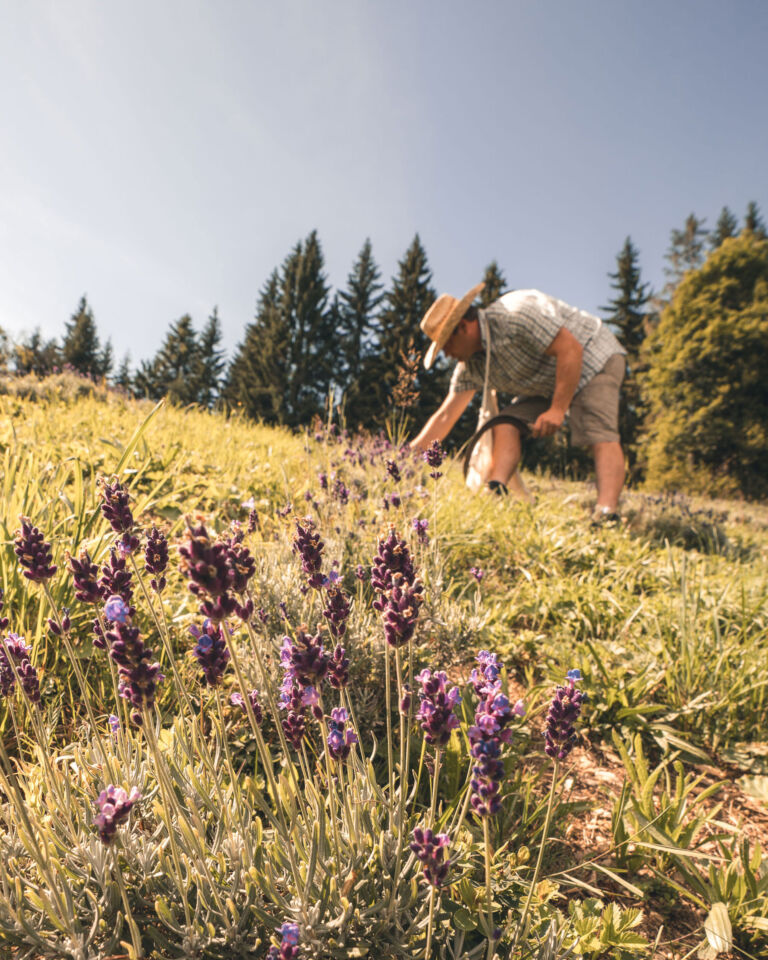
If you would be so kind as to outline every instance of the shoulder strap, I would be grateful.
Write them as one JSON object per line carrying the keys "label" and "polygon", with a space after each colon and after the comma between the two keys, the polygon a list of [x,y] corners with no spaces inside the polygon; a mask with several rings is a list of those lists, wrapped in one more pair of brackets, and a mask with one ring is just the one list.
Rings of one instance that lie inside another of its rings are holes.
{"label": "shoulder strap", "polygon": [[486,357],[484,381],[482,400],[482,407],[484,410],[487,406],[487,401],[490,359],[491,348],[490,325],[485,316],[482,314],[479,318],[481,333],[484,333],[486,346]]}

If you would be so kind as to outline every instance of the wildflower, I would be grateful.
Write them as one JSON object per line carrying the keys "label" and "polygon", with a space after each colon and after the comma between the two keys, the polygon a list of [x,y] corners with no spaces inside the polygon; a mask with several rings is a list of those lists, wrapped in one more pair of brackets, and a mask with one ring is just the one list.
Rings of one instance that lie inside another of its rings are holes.
{"label": "wildflower", "polygon": [[129,794],[122,788],[109,785],[105,790],[101,792],[95,804],[99,812],[93,821],[98,831],[101,841],[109,845],[115,838],[117,827],[126,822],[133,806],[142,796],[135,786]]}
{"label": "wildflower", "polygon": [[442,671],[433,672],[425,668],[416,678],[421,685],[420,704],[416,716],[420,723],[427,742],[441,747],[448,743],[452,731],[459,726],[459,720],[454,711],[455,706],[462,700],[457,686],[447,689],[447,675]]}
{"label": "wildflower", "polygon": [[129,701],[134,709],[130,717],[135,724],[140,725],[142,721],[141,709],[145,707],[148,709],[153,707],[157,684],[165,678],[160,671],[160,663],[148,663],[153,654],[140,638],[139,631],[129,623],[122,623],[118,621],[112,625],[106,636],[109,646],[109,655],[118,666],[120,696]]}
{"label": "wildflower", "polygon": [[[257,724],[261,725],[263,718],[263,714],[258,690],[254,689],[248,693],[248,698]],[[230,697],[230,702],[234,705],[245,709],[245,700],[240,692],[233,692]]]}
{"label": "wildflower", "polygon": [[190,633],[196,638],[197,643],[192,652],[202,669],[205,682],[210,686],[216,686],[220,683],[230,657],[220,625],[208,619],[204,622],[202,632],[195,624],[190,629]]}
{"label": "wildflower", "polygon": [[126,554],[134,552],[139,546],[139,540],[133,533],[135,522],[129,505],[130,495],[126,489],[115,476],[110,484],[104,477],[99,481],[102,488],[102,501],[101,510],[103,515],[108,521],[115,532],[122,535],[118,545],[122,553]]}
{"label": "wildflower", "polygon": [[287,502],[284,508],[277,511],[278,515],[282,518],[287,517],[292,512],[293,508],[291,502]]}
{"label": "wildflower", "polygon": [[230,568],[233,573],[231,587],[236,594],[244,594],[247,588],[248,583],[255,573],[255,562],[248,548],[234,540],[230,542],[227,559]]}
{"label": "wildflower", "polygon": [[450,837],[446,834],[434,834],[431,829],[424,829],[417,827],[413,832],[413,840],[409,847],[423,865],[423,874],[428,883],[437,888],[444,885],[452,861],[445,858],[446,849],[450,843]]}
{"label": "wildflower", "polygon": [[479,584],[484,576],[484,571],[480,568],[474,566],[470,568],[470,573]]}
{"label": "wildflower", "polygon": [[563,761],[571,751],[576,740],[574,724],[580,715],[585,695],[576,688],[576,683],[581,680],[580,670],[571,670],[567,672],[566,686],[557,686],[546,717],[545,736],[545,753],[553,759]]}
{"label": "wildflower", "polygon": [[318,479],[321,490],[328,490],[328,479],[327,474],[323,472],[318,472]]}
{"label": "wildflower", "polygon": [[500,690],[501,682],[500,678],[501,664],[497,655],[482,649],[475,658],[480,665],[480,670],[474,668],[470,675],[470,681],[479,697],[485,697],[489,692]]}
{"label": "wildflower", "polygon": [[301,520],[296,519],[296,535],[293,542],[293,550],[301,556],[303,570],[306,575],[309,586],[319,590],[323,584],[323,577],[320,571],[322,563],[322,553],[324,549],[324,544],[318,533],[314,533],[314,523],[311,518],[305,518],[303,525]]}
{"label": "wildflower", "polygon": [[401,474],[398,466],[395,460],[386,460],[386,469],[387,473],[395,482],[399,482],[401,479]]}
{"label": "wildflower", "polygon": [[426,451],[423,452],[423,459],[432,469],[430,476],[437,481],[443,474],[437,469],[442,465],[445,455],[439,440],[434,440]]}
{"label": "wildflower", "polygon": [[281,661],[287,676],[305,686],[314,686],[322,682],[329,670],[329,660],[322,645],[322,638],[320,634],[312,636],[300,628],[293,642],[288,636],[284,636],[281,651]]}
{"label": "wildflower", "polygon": [[49,630],[56,636],[61,636],[70,632],[71,626],[71,622],[68,608],[62,606],[62,616],[60,622],[52,618],[47,618],[47,625]]}
{"label": "wildflower", "polygon": [[153,589],[158,593],[162,592],[166,584],[164,573],[168,564],[168,544],[167,539],[163,533],[154,526],[148,536],[145,551],[145,570],[153,576],[150,582]]}
{"label": "wildflower", "polygon": [[25,644],[24,640],[14,632],[5,637],[0,645],[0,694],[7,697],[14,692],[17,675],[23,691],[31,703],[40,706],[41,700],[37,671],[30,659],[31,646]]}
{"label": "wildflower", "polygon": [[422,519],[414,518],[412,521],[412,526],[419,542],[425,545],[429,544],[429,537],[427,533],[428,523],[428,519]]}
{"label": "wildflower", "polygon": [[350,492],[348,487],[344,483],[341,478],[337,477],[334,481],[334,484],[332,490],[332,498],[338,500],[340,504],[344,505],[348,503]]}
{"label": "wildflower", "polygon": [[338,644],[334,650],[329,663],[327,676],[330,686],[336,689],[341,689],[347,686],[349,679],[349,660],[345,654],[345,648]]}
{"label": "wildflower", "polygon": [[286,716],[282,718],[281,724],[287,740],[297,751],[301,746],[306,730],[306,707],[303,702],[303,691],[299,684],[289,678],[285,679],[279,705],[286,710]]}
{"label": "wildflower", "polygon": [[347,710],[342,708],[334,708],[331,713],[331,718],[329,722],[329,731],[327,742],[330,755],[333,759],[340,760],[346,759],[350,752],[352,746],[359,741],[354,732],[346,727],[349,716]]}
{"label": "wildflower", "polygon": [[[470,752],[475,762],[472,769],[470,802],[475,813],[480,817],[495,815],[500,807],[500,782],[503,775],[503,763],[501,757],[501,745],[509,741],[512,732],[507,727],[512,715],[508,698],[500,692],[497,677],[488,681],[475,714],[475,724],[469,728]],[[495,669],[499,666],[494,656],[483,650],[477,660],[484,656],[485,665]]]}
{"label": "wildflower", "polygon": [[241,610],[240,604],[229,592],[238,574],[232,566],[230,552],[232,542],[212,541],[203,523],[196,527],[190,527],[187,532],[187,542],[178,548],[182,559],[182,568],[189,581],[189,590],[202,599],[199,609],[203,616],[218,622]]}
{"label": "wildflower", "polygon": [[361,564],[357,564],[355,571],[355,578],[362,582],[366,582],[370,576],[370,571],[365,567]]}
{"label": "wildflower", "polygon": [[254,532],[260,528],[258,513],[255,509],[251,509],[249,513],[247,529],[249,534]]}
{"label": "wildflower", "polygon": [[76,598],[86,603],[96,604],[102,599],[103,593],[97,581],[98,566],[92,562],[87,550],[83,550],[77,560],[67,553],[67,559],[70,571],[72,573]]}
{"label": "wildflower", "polygon": [[104,615],[107,620],[124,624],[127,622],[131,615],[130,609],[123,599],[119,595],[114,595],[109,597],[104,606]]}
{"label": "wildflower", "polygon": [[108,723],[112,734],[116,737],[119,731],[120,727],[120,721],[117,715],[111,713],[108,718]]}
{"label": "wildflower", "polygon": [[267,956],[267,960],[299,960],[300,954],[298,946],[299,934],[298,924],[285,922],[277,932],[281,937],[281,943],[279,947],[274,945],[270,947]]}
{"label": "wildflower", "polygon": [[45,541],[43,536],[39,529],[33,526],[28,518],[21,516],[21,529],[16,532],[15,539],[14,551],[23,570],[24,577],[34,582],[42,583],[50,579],[55,573],[58,568],[51,563],[52,557],[51,545]]}
{"label": "wildflower", "polygon": [[410,553],[405,540],[400,539],[394,527],[390,527],[388,536],[379,540],[378,552],[374,559],[371,571],[371,582],[375,592],[380,595],[374,602],[373,606],[381,612],[386,602],[383,597],[393,586],[395,574],[400,574],[404,582],[409,585],[413,585],[415,578],[415,573]]}
{"label": "wildflower", "polygon": [[413,585],[409,584],[398,574],[385,602],[382,613],[386,640],[390,646],[399,647],[408,643],[412,638],[415,632],[419,610],[423,601],[423,585],[417,579]]}
{"label": "wildflower", "polygon": [[109,560],[101,566],[101,575],[98,581],[98,585],[101,591],[102,597],[119,596],[130,606],[133,594],[132,577],[125,558],[112,549]]}
{"label": "wildflower", "polygon": [[331,585],[327,590],[327,605],[323,611],[331,634],[336,639],[342,639],[346,631],[346,624],[350,614],[350,606],[349,597],[341,587]]}
{"label": "wildflower", "polygon": [[518,699],[512,707],[512,711],[513,715],[521,718],[526,716],[526,708],[523,699]]}

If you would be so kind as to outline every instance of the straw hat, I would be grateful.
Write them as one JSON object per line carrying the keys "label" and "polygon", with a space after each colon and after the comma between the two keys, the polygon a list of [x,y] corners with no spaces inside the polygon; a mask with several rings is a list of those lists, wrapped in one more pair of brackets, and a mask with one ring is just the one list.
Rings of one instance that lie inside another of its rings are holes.
{"label": "straw hat", "polygon": [[443,348],[468,309],[476,297],[486,285],[482,282],[473,288],[460,300],[448,294],[442,294],[430,307],[420,322],[421,329],[432,342],[427,351],[424,358],[424,368],[429,369],[432,365],[437,355]]}

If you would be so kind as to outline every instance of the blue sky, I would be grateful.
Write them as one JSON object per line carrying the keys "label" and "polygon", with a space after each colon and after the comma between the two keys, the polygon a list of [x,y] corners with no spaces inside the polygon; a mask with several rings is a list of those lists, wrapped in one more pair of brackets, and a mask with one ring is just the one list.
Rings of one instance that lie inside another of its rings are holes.
{"label": "blue sky", "polygon": [[216,304],[230,352],[253,315],[258,290],[298,239],[317,227],[331,284],[340,288],[367,235],[387,283],[416,231],[425,243],[437,290],[463,295],[496,257],[512,287],[537,287],[593,312],[610,297],[608,274],[627,234],[639,249],[643,278],[660,288],[670,232],[694,212],[712,226],[724,204],[740,217],[753,199],[768,220],[768,5],[762,0],[533,1],[367,0],[130,0],[29,0],[1,5],[0,27],[0,325],[14,336],[39,326],[47,336],[59,336],[83,292],[89,297],[102,337],[111,336],[118,360],[128,350],[134,362],[155,352],[170,322],[188,311],[199,328]]}

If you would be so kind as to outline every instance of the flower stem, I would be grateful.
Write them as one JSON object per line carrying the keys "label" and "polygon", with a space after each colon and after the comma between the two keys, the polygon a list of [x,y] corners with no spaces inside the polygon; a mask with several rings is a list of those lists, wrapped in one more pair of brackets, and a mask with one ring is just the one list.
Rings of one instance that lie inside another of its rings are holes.
{"label": "flower stem", "polygon": [[427,932],[427,936],[424,956],[424,960],[429,960],[433,928],[434,910],[434,906],[436,889],[433,885],[430,889],[429,910],[429,914]]}
{"label": "flower stem", "polygon": [[491,879],[491,860],[490,839],[489,818],[486,814],[483,818],[485,869],[486,905],[487,913],[488,935],[488,943],[487,960],[493,960],[495,952],[495,939],[494,939],[492,894]]}

